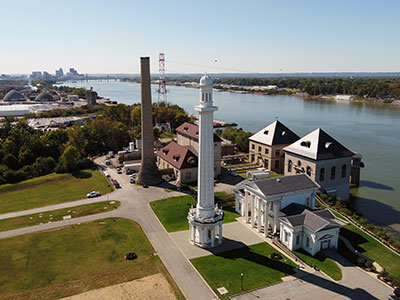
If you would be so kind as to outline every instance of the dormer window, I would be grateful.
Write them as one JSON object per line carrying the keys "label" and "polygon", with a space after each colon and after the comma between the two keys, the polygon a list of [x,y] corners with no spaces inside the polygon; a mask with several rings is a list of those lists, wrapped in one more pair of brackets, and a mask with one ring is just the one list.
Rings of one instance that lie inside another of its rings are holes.
{"label": "dormer window", "polygon": [[188,127],[184,127],[184,131],[188,131]]}
{"label": "dormer window", "polygon": [[311,142],[309,141],[303,141],[303,143],[302,141],[300,145],[304,147],[310,148],[311,144]]}
{"label": "dormer window", "polygon": [[196,133],[197,137],[198,135],[198,130]]}
{"label": "dormer window", "polygon": [[179,160],[180,156],[178,155],[174,155],[173,158],[173,160],[177,162]]}
{"label": "dormer window", "polygon": [[168,149],[163,149],[162,151],[164,155],[167,155],[169,151]]}

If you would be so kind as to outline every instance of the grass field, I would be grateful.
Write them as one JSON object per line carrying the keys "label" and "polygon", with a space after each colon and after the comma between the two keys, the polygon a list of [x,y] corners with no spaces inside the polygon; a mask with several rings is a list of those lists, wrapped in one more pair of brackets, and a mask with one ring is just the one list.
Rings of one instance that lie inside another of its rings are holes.
{"label": "grass field", "polygon": [[[196,202],[191,196],[185,195],[186,196],[173,197],[155,201],[150,203],[151,208],[157,216],[160,221],[168,232],[172,232],[184,230],[188,230],[189,228],[188,222],[187,218],[188,212],[191,206],[196,206]],[[228,207],[224,209],[225,217],[223,223],[227,223],[235,221],[235,218],[239,217],[240,215],[236,213],[232,207]]]}
{"label": "grass field", "polygon": [[15,184],[7,184],[0,187],[0,214],[9,212],[18,211],[76,200],[86,198],[86,194],[91,191],[98,191],[103,194],[113,191],[102,174],[96,170],[86,170],[81,172],[77,177],[70,174],[55,174],[55,173],[31,179]]}
{"label": "grass field", "polygon": [[294,251],[294,253],[311,267],[316,266],[325,273],[333,279],[337,281],[341,280],[342,278],[342,272],[341,270],[335,262],[331,259],[327,257],[322,253],[320,252],[315,256],[313,257],[304,251],[300,250],[301,251]]}
{"label": "grass field", "polygon": [[[70,226],[55,230],[29,234],[1,240],[0,247],[0,294],[2,299],[51,299],[64,297],[90,290],[144,277],[152,274],[163,273],[171,285],[179,300],[184,298],[158,256],[153,255],[154,250],[138,223],[125,219],[105,219],[78,225]],[[135,252],[138,256],[137,260],[130,261],[124,260],[124,255],[129,252]]]}
{"label": "grass field", "polygon": [[382,245],[376,240],[353,225],[346,225],[340,230],[340,234],[347,238],[356,250],[370,258],[386,269],[386,271],[396,279],[400,281],[400,256],[394,253]]}
{"label": "grass field", "polygon": [[[275,283],[281,281],[281,278],[289,274],[293,274],[293,270],[289,263],[290,261],[294,265],[286,256],[282,261],[269,260],[268,255],[276,250],[264,242],[247,247],[245,247],[213,255],[191,259],[192,263],[211,287],[221,299],[229,299],[228,297],[239,293]],[[220,287],[225,287],[229,293],[225,296],[220,296],[216,289]],[[243,273],[243,290],[241,290],[241,273]]]}
{"label": "grass field", "polygon": [[101,202],[56,210],[13,218],[5,219],[0,220],[0,231],[4,231],[11,230],[24,227],[38,225],[44,223],[53,222],[63,220],[63,216],[69,215],[73,218],[105,212],[114,210],[120,206],[120,201],[104,201]]}

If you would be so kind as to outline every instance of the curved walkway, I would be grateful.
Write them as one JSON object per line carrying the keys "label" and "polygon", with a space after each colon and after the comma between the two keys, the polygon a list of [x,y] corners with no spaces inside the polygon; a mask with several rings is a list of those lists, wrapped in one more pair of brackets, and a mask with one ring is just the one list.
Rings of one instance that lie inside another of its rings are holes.
{"label": "curved walkway", "polygon": [[[120,183],[122,188],[116,190],[108,195],[108,199],[120,201],[121,205],[118,209],[108,212],[76,218],[17,229],[9,231],[0,232],[0,238],[4,238],[56,228],[111,217],[118,217],[131,219],[139,223],[146,234],[152,245],[171,274],[180,288],[186,299],[197,300],[212,300],[216,296],[195,269],[177,247],[171,238],[152,211],[149,205],[152,201],[183,194],[176,192],[169,192],[163,187],[155,187],[145,188],[129,183],[127,176],[117,174],[115,170],[109,169],[108,171],[112,177],[117,179]],[[43,207],[20,212],[1,215],[0,218],[21,216],[29,214],[42,212],[62,208],[66,208],[84,204],[94,203],[107,200],[107,195],[94,199],[85,199],[66,203]]]}

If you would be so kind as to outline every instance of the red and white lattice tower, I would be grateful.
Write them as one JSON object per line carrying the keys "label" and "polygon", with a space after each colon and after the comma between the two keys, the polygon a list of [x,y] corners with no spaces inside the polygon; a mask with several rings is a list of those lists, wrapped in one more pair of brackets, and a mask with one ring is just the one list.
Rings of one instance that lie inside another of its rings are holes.
{"label": "red and white lattice tower", "polygon": [[[158,99],[156,117],[156,125],[160,130],[164,130],[169,132],[171,131],[169,119],[169,114],[167,102],[167,93],[165,81],[165,54],[160,52],[159,57],[159,84],[157,92],[158,94]],[[165,117],[160,117],[160,114],[163,109],[165,112]]]}

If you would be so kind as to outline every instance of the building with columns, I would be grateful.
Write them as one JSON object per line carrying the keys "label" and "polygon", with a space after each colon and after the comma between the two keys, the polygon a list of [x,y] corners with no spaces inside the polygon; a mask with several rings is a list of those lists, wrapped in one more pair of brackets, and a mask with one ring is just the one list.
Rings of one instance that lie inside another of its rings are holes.
{"label": "building with columns", "polygon": [[317,191],[320,187],[315,181],[305,174],[300,174],[296,175],[286,176],[253,181],[246,180],[238,184],[235,189],[236,203],[236,211],[242,215],[246,224],[266,237],[273,235],[280,237],[281,242],[291,250],[302,248],[313,255],[317,253],[321,247],[337,248],[337,243],[340,225],[334,221],[335,217],[328,210],[318,211],[314,211],[315,197]]}
{"label": "building with columns", "polygon": [[214,194],[214,153],[213,130],[213,113],[218,109],[213,104],[212,91],[213,85],[213,81],[208,75],[204,75],[200,80],[200,104],[194,108],[199,114],[199,127],[198,138],[199,142],[198,159],[198,188],[197,207],[189,209],[188,217],[190,236],[189,238],[192,243],[201,247],[214,247],[217,237],[217,244],[222,243],[222,225],[224,214],[222,210],[215,205]]}

